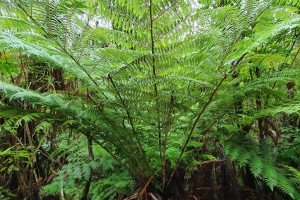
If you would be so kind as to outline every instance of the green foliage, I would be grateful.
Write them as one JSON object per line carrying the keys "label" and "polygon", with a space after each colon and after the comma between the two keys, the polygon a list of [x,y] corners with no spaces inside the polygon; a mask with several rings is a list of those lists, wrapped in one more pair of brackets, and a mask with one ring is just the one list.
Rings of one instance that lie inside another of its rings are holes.
{"label": "green foliage", "polygon": [[[257,1],[253,0],[231,1],[176,1],[154,0],[146,1],[134,0],[129,3],[124,0],[83,1],[71,0],[14,1],[4,0],[0,2],[0,63],[1,79],[0,84],[1,102],[0,106],[1,136],[16,137],[31,151],[32,160],[43,152],[50,163],[41,162],[39,168],[47,168],[40,178],[46,183],[41,194],[80,199],[86,182],[91,179],[90,196],[95,199],[108,199],[117,198],[119,194],[129,194],[135,184],[142,188],[150,177],[154,177],[153,183],[162,194],[168,190],[173,177],[179,166],[188,166],[190,161],[197,163],[220,157],[215,151],[214,141],[219,141],[227,154],[239,167],[248,166],[257,182],[264,182],[270,189],[277,188],[296,200],[298,196],[299,138],[296,127],[300,125],[283,119],[283,115],[293,115],[299,120],[299,95],[294,90],[300,82],[299,59],[299,33],[300,19],[298,3],[291,1]],[[14,154],[8,154],[12,146],[21,146],[20,141],[2,145],[9,159]],[[93,141],[94,159],[87,151],[86,138]],[[55,178],[48,183],[49,171],[54,171]],[[292,133],[281,136],[281,132],[289,132],[289,127]],[[34,161],[30,170],[35,173]],[[277,152],[273,145],[278,145]]]}
{"label": "green foliage", "polygon": [[[300,179],[297,178],[291,179],[289,173],[282,169],[282,165],[277,165],[275,162],[277,155],[276,151],[271,140],[267,139],[258,144],[257,138],[250,135],[246,135],[242,141],[238,140],[234,140],[231,142],[226,144],[225,148],[226,154],[230,156],[231,159],[237,162],[240,167],[245,166],[249,166],[251,173],[258,179],[264,180],[268,187],[272,190],[276,187],[280,188],[283,192],[295,199],[300,195],[299,191],[297,188],[300,182]],[[291,168],[292,172],[298,174],[297,170]]]}
{"label": "green foliage", "polygon": [[279,144],[278,157],[278,161],[286,164],[297,163],[299,163],[300,161],[299,153],[300,151],[300,141],[299,130],[298,128],[286,127],[283,131],[282,129],[283,134],[282,135],[282,139]]}
{"label": "green foliage", "polygon": [[92,159],[88,157],[88,153],[86,147],[86,143],[82,140],[71,142],[67,139],[61,139],[60,147],[52,154],[52,158],[66,157],[66,163],[59,171],[55,172],[55,177],[51,183],[43,187],[40,196],[60,196],[63,192],[65,199],[80,199],[81,197],[85,182],[89,180],[92,176],[93,183],[92,181],[90,192],[92,199],[115,199],[117,194],[129,194],[133,186],[133,180],[126,171],[113,160],[113,159],[105,150],[98,146],[94,146],[94,158]]}
{"label": "green foliage", "polygon": [[12,193],[12,192],[7,189],[6,189],[1,186],[0,187],[0,198],[4,200],[8,200],[12,199],[16,197],[16,195]]}
{"label": "green foliage", "polygon": [[132,179],[127,172],[119,172],[112,174],[109,176],[98,181],[93,182],[91,186],[91,193],[92,199],[107,199],[111,200],[116,199],[118,194],[125,195],[123,194],[128,195],[128,193],[132,190],[134,183]]}
{"label": "green foliage", "polygon": [[21,163],[30,163],[30,159],[29,161],[28,158],[30,155],[30,153],[26,150],[15,150],[11,147],[12,148],[8,148],[3,151],[0,151],[0,158],[2,162],[1,169],[0,167],[0,172],[3,172],[8,175],[11,174],[12,171],[18,171],[21,169],[13,163],[16,161],[18,161]]}

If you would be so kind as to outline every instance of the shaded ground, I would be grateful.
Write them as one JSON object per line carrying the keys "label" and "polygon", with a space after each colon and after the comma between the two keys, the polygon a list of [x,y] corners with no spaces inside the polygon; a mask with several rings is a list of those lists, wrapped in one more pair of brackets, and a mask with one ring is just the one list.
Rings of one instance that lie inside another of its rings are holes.
{"label": "shaded ground", "polygon": [[[189,174],[178,174],[169,192],[174,195],[169,194],[168,196],[164,197],[154,192],[148,192],[146,197],[145,195],[142,199],[159,200],[234,200],[290,200],[292,199],[275,188],[273,192],[266,186],[264,184],[262,180],[256,179],[250,173],[249,169],[244,168],[237,172],[236,169],[229,160],[218,160],[216,161],[207,161],[198,166],[196,166],[193,172]],[[133,197],[126,200],[137,199],[137,195],[135,198]]]}
{"label": "shaded ground", "polygon": [[187,182],[187,199],[202,200],[260,200],[289,200],[290,198],[279,191],[275,189],[272,193],[264,184],[262,180],[258,180],[253,177],[248,169],[244,167],[241,171],[236,171],[234,166],[233,166],[232,162],[224,160],[218,161],[211,161],[205,162],[201,165],[191,174],[190,178]]}

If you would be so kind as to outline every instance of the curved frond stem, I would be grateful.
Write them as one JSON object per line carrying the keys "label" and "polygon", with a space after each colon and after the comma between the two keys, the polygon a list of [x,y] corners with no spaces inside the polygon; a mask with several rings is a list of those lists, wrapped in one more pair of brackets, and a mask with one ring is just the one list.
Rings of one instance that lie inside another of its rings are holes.
{"label": "curved frond stem", "polygon": [[[109,120],[107,118],[106,121],[117,134],[116,133],[114,140],[110,141],[110,143],[116,147],[122,146],[121,145],[121,143],[125,142],[123,143],[129,144],[131,142],[130,138],[125,137],[121,137],[121,135],[117,129],[115,124]],[[130,145],[127,145],[123,146],[123,149],[127,154],[132,156],[132,157],[135,161],[137,165],[137,168],[140,168],[138,169],[143,170],[143,168],[140,164],[139,159],[135,153],[135,149]],[[90,123],[90,125],[95,126],[93,123]],[[95,128],[97,129],[98,127],[96,126]],[[127,148],[128,146],[128,150]]]}
{"label": "curved frond stem", "polygon": [[110,74],[108,74],[108,78],[110,82],[111,82],[114,89],[115,90],[118,97],[121,103],[124,108],[128,118],[128,120],[132,129],[133,132],[136,136],[136,131],[134,126],[132,118],[129,111],[128,111],[127,107],[125,103],[125,101],[122,97],[113,79]]}
{"label": "curved frond stem", "polygon": [[122,166],[127,170],[128,170],[129,173],[132,173],[130,167],[125,164],[117,157],[115,155],[111,150],[106,147],[105,146],[104,144],[100,142],[90,135],[86,135],[89,137],[97,144],[111,155],[114,159],[115,160]]}
{"label": "curved frond stem", "polygon": [[293,67],[294,63],[295,63],[296,59],[298,56],[300,52],[300,47],[297,51],[295,56],[294,57],[290,66]]}
{"label": "curved frond stem", "polygon": [[108,73],[108,78],[112,84],[114,89],[115,90],[120,101],[125,111],[129,122],[133,132],[134,136],[136,139],[138,146],[139,150],[141,153],[149,169],[153,171],[149,162],[147,158],[144,150],[139,139],[136,131],[134,125],[132,117],[128,109],[124,99],[122,97],[112,77]]}
{"label": "curved frond stem", "polygon": [[172,93],[171,96],[170,103],[169,107],[170,106],[168,113],[166,124],[164,131],[164,136],[163,153],[162,167],[163,175],[163,188],[165,187],[166,179],[166,155],[168,140],[168,134],[171,128],[172,122],[172,117],[173,107],[175,102],[175,98]]}
{"label": "curved frond stem", "polygon": [[194,122],[185,142],[181,150],[179,157],[178,157],[174,168],[172,171],[167,184],[166,183],[166,188],[165,186],[164,191],[168,188],[171,182],[174,175],[180,164],[183,155],[186,150],[187,146],[196,127],[201,117],[204,113],[208,107],[212,102],[215,96],[228,76],[227,72],[226,74],[225,72],[222,78],[215,88],[211,94],[209,98],[205,104],[202,108]]}
{"label": "curved frond stem", "polygon": [[[119,134],[116,134],[117,140],[122,140],[126,143],[129,144],[131,142],[129,138],[125,137],[120,137],[121,134],[119,132],[116,128],[116,126],[112,121],[108,119],[104,116],[105,121],[106,119],[107,124],[109,124],[114,131]],[[125,151],[129,154],[127,155],[132,155],[136,162],[138,166],[141,170],[143,169],[140,165],[139,159],[137,157],[134,150],[131,145],[128,145],[129,150],[123,147],[124,151]],[[96,105],[98,105],[97,104],[94,99],[89,96],[88,98]],[[114,146],[118,147],[118,144],[114,143],[116,142],[111,142]],[[100,110],[100,112],[104,115],[103,110]],[[94,126],[94,124],[89,122],[90,125]],[[139,148],[141,148],[140,146]]]}
{"label": "curved frond stem", "polygon": [[[149,11],[150,23],[150,27],[151,45],[152,63],[152,74],[155,78],[156,74],[155,57],[155,43],[153,25],[154,20],[153,17],[153,4],[152,0],[150,0]],[[161,131],[161,124],[159,106],[157,98],[158,96],[158,91],[156,81],[154,84],[155,98],[156,96],[157,121],[158,134],[159,150],[161,158],[162,156],[162,148]]]}
{"label": "curved frond stem", "polygon": [[[121,159],[119,159],[113,151],[106,147],[104,143],[108,141],[105,141],[101,142],[96,139],[92,134],[84,132],[82,132],[86,137],[90,138],[97,144],[101,147],[111,155],[113,159],[126,169],[133,177],[134,175],[134,173],[133,173],[131,168],[127,165],[122,162]],[[136,166],[142,170],[143,169],[139,164],[138,159],[134,153],[134,151],[130,146],[129,149],[131,150],[127,150],[127,149],[123,147],[123,150],[130,155],[132,155],[136,162],[138,166]],[[117,131],[114,124],[109,120],[107,120],[107,124],[108,122],[114,130]],[[110,143],[116,147],[121,146],[117,144],[116,141],[111,141]],[[85,122],[91,125],[92,126],[96,126],[92,122],[85,120]],[[98,129],[97,125],[95,128]],[[121,139],[123,138],[119,138],[116,140]],[[117,135],[119,135],[118,133]]]}

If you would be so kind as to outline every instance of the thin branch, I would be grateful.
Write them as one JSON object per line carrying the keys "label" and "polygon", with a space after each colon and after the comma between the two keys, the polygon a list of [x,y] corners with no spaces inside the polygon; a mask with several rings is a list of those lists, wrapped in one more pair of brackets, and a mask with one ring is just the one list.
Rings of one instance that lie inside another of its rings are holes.
{"label": "thin branch", "polygon": [[139,193],[138,196],[138,198],[142,198],[145,193],[146,195],[146,191],[149,185],[152,181],[154,177],[154,175],[152,175],[152,176],[146,183],[143,188]]}
{"label": "thin branch", "polygon": [[150,197],[154,200],[158,200],[152,193],[148,193]]}

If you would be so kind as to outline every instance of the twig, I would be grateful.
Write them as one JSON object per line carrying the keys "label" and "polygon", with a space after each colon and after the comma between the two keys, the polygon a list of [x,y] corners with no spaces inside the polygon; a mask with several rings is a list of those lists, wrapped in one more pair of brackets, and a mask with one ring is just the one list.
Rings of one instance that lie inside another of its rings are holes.
{"label": "twig", "polygon": [[198,200],[194,195],[193,196],[194,200]]}
{"label": "twig", "polygon": [[134,193],[136,194],[133,194],[130,196],[122,200],[129,200],[136,199],[137,198],[139,194],[138,193]]}
{"label": "twig", "polygon": [[205,161],[198,164],[200,165],[212,163],[224,162],[225,160],[226,159],[223,159],[219,160],[213,160]]}
{"label": "twig", "polygon": [[148,193],[150,197],[154,200],[158,200],[152,193]]}
{"label": "twig", "polygon": [[141,198],[142,197],[145,192],[146,194],[146,191],[149,185],[153,179],[154,178],[154,174],[147,182],[144,186],[143,188],[138,195],[138,198]]}

